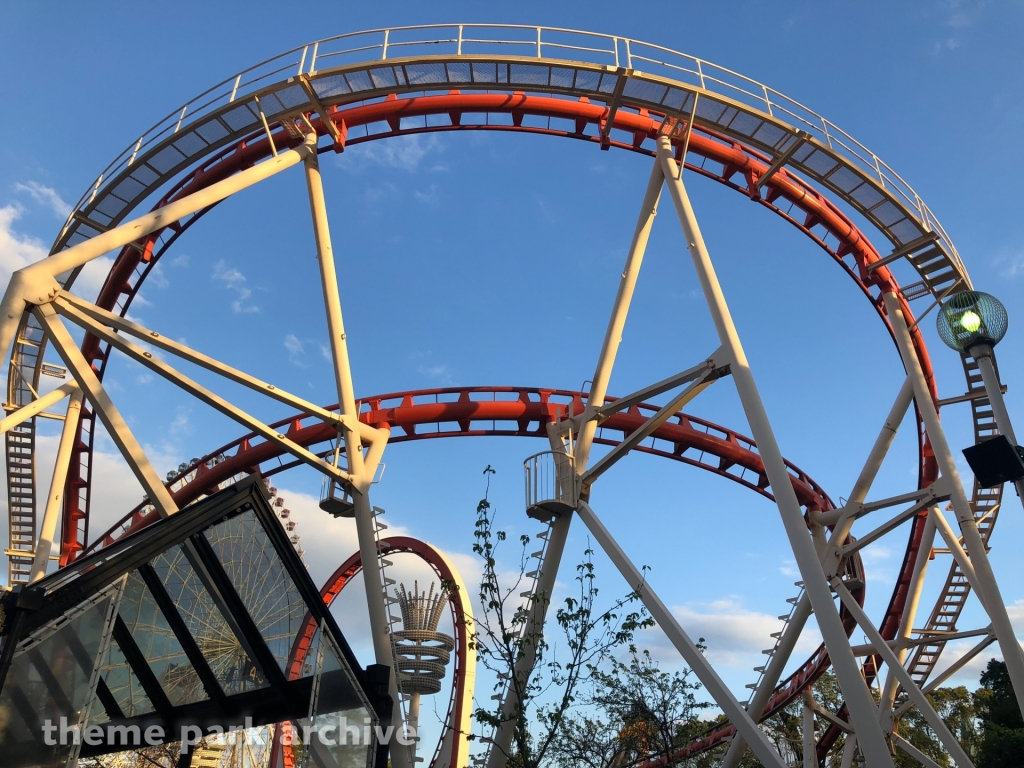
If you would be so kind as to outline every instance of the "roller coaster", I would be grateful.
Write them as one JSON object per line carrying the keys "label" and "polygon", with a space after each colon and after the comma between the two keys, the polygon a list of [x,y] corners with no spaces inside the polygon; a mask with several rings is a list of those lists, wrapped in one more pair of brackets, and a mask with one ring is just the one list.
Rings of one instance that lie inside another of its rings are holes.
{"label": "roller coaster", "polygon": [[[976,444],[1011,435],[991,346],[961,351],[964,382],[941,382],[956,395],[943,399],[919,322],[974,286],[950,238],[926,203],[889,165],[831,122],[768,86],[698,58],[629,38],[546,27],[456,24],[379,29],[322,39],[267,60],[211,87],[145,132],[110,163],[76,204],[46,259],[15,272],[0,311],[0,347],[10,354],[7,409],[8,583],[22,589],[127,548],[141,535],[252,475],[266,481],[299,465],[316,468],[355,520],[360,546],[319,591],[326,606],[362,571],[377,666],[387,669],[392,724],[415,722],[419,696],[435,690],[422,675],[441,675],[450,652],[451,690],[442,733],[429,761],[432,768],[504,767],[510,749],[512,716],[519,704],[511,686],[500,701],[507,723],[479,737],[484,751],[469,755],[475,663],[472,647],[472,607],[456,570],[442,553],[417,539],[391,536],[369,497],[387,444],[469,436],[522,437],[546,445],[528,464],[527,507],[543,528],[529,603],[534,620],[543,623],[562,553],[573,520],[587,527],[727,718],[674,755],[652,756],[645,768],[719,748],[730,768],[750,749],[765,766],[789,764],[757,724],[797,701],[817,728],[804,733],[803,753],[823,761],[844,734],[841,765],[892,766],[896,748],[930,765],[897,731],[900,716],[917,706],[957,765],[972,765],[925,696],[993,643],[999,644],[1019,701],[1024,702],[1024,661],[988,558],[1003,497],[1003,484],[964,486],[938,416],[971,420]],[[418,134],[462,131],[533,134],[628,152],[651,171],[599,355],[585,392],[540,387],[478,386],[368,394],[355,392],[318,156],[368,142]],[[848,495],[839,504],[780,451],[686,190],[708,181],[733,190],[798,229],[844,272],[892,338],[906,378]],[[159,264],[218,203],[293,167],[302,168],[309,197],[338,402],[316,405],[129,319],[130,307]],[[782,625],[743,702],[737,698],[634,564],[590,504],[593,488],[604,472],[632,451],[677,461],[729,480],[775,502],[800,578],[794,595],[779,595]],[[607,389],[652,225],[666,188],[721,346],[693,351],[679,374],[616,398]],[[245,434],[160,478],[103,385],[105,371],[117,357],[133,360],[239,424]],[[107,532],[90,531],[99,425],[110,435],[147,495]],[[860,551],[884,537],[902,542],[904,556],[883,615],[870,619],[863,607],[868,577]],[[918,481],[900,495],[873,500],[869,490],[903,422],[913,423]],[[268,424],[180,372],[177,361],[191,363],[293,409],[290,417]],[[309,667],[322,668],[328,633],[315,611],[277,640],[290,644],[280,685],[297,682]],[[735,384],[750,436],[683,411],[705,388]],[[449,587],[440,601],[400,590],[387,573],[391,555],[416,555]],[[36,421],[68,399],[49,495],[38,497]],[[265,761],[291,768],[304,758],[282,738],[306,712],[262,724],[275,731]],[[74,284],[84,265],[106,253],[116,255],[95,302],[74,295]],[[829,669],[836,675],[845,702],[834,712],[814,701],[810,686]],[[788,675],[797,641],[813,614],[824,642]],[[992,623],[964,629],[960,617],[973,593]],[[948,642],[973,637],[977,645],[950,666],[939,662]],[[390,760],[396,768],[414,766],[418,747],[391,743]],[[0,654],[0,676],[15,663],[20,646],[9,636]],[[941,568],[933,607],[920,604],[929,573]],[[106,712],[82,715],[99,723],[128,717],[105,699]],[[450,610],[453,638],[436,632],[442,607]],[[527,651],[514,672],[529,677],[535,659]],[[67,382],[49,390],[43,377],[66,373]],[[141,689],[167,683],[142,673]],[[58,569],[47,577],[51,553],[59,553]],[[248,671],[255,650],[234,666]],[[68,325],[85,331],[80,345]]]}

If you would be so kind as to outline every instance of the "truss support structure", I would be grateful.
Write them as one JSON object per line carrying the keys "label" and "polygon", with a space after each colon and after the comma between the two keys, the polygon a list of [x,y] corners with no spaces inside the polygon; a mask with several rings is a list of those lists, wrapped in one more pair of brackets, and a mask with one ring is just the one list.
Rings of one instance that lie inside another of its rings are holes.
{"label": "truss support structure", "polygon": [[[569,441],[574,458],[574,468],[578,475],[584,474],[598,424],[598,411],[604,404],[612,371],[657,209],[663,185],[662,173],[656,162],[650,176],[598,359],[582,422],[574,444],[570,432]],[[551,526],[546,554],[534,592],[528,625],[535,633],[543,629],[550,597],[555,584],[565,543],[570,529],[572,514],[567,513],[555,520]],[[486,768],[504,768],[509,756],[514,730],[514,718],[520,704],[515,685],[508,684],[499,709],[501,721],[493,734],[487,757]],[[535,663],[535,649],[530,645],[523,652],[513,671],[524,690]],[[567,450],[556,431],[550,435],[553,449]]]}
{"label": "truss support structure", "polygon": [[960,768],[973,768],[973,764],[962,747],[936,712],[889,645],[870,621],[866,614],[840,579],[834,578],[832,584],[843,603],[853,616],[873,647],[899,681],[933,730],[943,746]]}
{"label": "truss support structure", "polygon": [[877,710],[852,651],[813,541],[810,536],[771,425],[761,399],[684,185],[679,178],[670,140],[666,137],[658,137],[658,160],[669,188],[707,303],[723,346],[731,357],[731,372],[746,416],[763,461],[790,544],[823,638],[848,705],[852,724],[856,728],[862,750],[870,765],[888,768],[893,762],[877,719]]}
{"label": "truss support structure", "polygon": [[97,375],[57,315],[53,306],[48,303],[35,307],[33,312],[39,323],[49,336],[54,346],[88,399],[115,444],[146,492],[149,499],[161,516],[168,516],[177,512],[178,507],[149,461],[127,424],[103,387]]}
{"label": "truss support structure", "polygon": [[[896,639],[906,641],[910,639],[916,618],[935,535],[936,527],[933,515],[939,511],[933,506],[928,514],[918,551]],[[891,739],[896,720],[893,710],[900,682],[893,669],[888,669],[879,702],[879,721],[886,733]],[[910,648],[900,647],[896,652],[897,659],[902,668]]]}
{"label": "truss support structure", "polygon": [[656,623],[666,635],[718,705],[743,736],[763,765],[783,767],[782,758],[753,720],[750,715],[737,700],[668,608],[647,584],[643,575],[621,548],[586,501],[580,501],[577,512],[590,532],[620,572],[630,588],[638,592],[641,600]]}
{"label": "truss support structure", "polygon": [[950,500],[958,521],[965,549],[977,577],[979,595],[992,623],[993,630],[1003,655],[1019,707],[1024,713],[1024,652],[1016,638],[969,501],[961,483],[955,461],[942,428],[905,320],[896,295],[891,292],[884,292],[883,299],[904,365],[913,382],[917,406],[933,449],[941,474],[947,477],[951,492]]}
{"label": "truss support structure", "polygon": [[[339,437],[344,439],[354,507],[357,535],[364,573],[364,582],[376,663],[390,668],[389,691],[394,705],[391,724],[395,727],[395,733],[403,733],[405,725],[399,696],[398,673],[389,627],[385,588],[377,546],[375,514],[370,502],[369,493],[376,467],[387,439],[387,432],[382,430],[373,439],[369,455],[365,457],[360,432],[356,426],[359,414],[356,403],[327,211],[317,154],[315,150],[306,154],[303,161],[327,320],[340,413],[344,421]],[[390,746],[391,761],[395,768],[413,768],[412,750],[396,738]],[[316,134],[310,134],[306,142],[315,144]]]}
{"label": "truss support structure", "polygon": [[311,154],[316,155],[315,136],[314,141],[305,143],[296,149],[281,153],[273,158],[151,212],[52,255],[15,272],[0,303],[0,359],[5,359],[15,338],[22,314],[30,304],[41,304],[51,299],[60,288],[55,276],[83,266],[87,263],[113,250],[123,247],[165,227],[176,226],[179,220],[223,200],[240,191],[295,165]]}

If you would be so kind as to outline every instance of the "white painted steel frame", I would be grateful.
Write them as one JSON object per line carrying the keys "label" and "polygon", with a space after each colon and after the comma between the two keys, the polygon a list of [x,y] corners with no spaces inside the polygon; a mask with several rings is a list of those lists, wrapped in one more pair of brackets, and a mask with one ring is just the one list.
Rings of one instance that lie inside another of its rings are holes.
{"label": "white painted steel frame", "polygon": [[[83,396],[88,398],[149,494],[156,508],[163,514],[172,514],[176,508],[104,390],[55,314],[51,303],[61,306],[60,286],[55,279],[56,275],[75,269],[108,251],[130,243],[174,221],[198,211],[303,160],[305,168],[331,339],[342,418],[329,414],[330,419],[337,421],[344,437],[350,466],[344,477],[350,482],[356,504],[357,527],[360,533],[360,549],[364,549],[365,532],[370,529],[369,545],[363,554],[364,568],[377,563],[372,542],[373,521],[368,496],[369,485],[387,440],[386,432],[377,436],[358,426],[337,286],[323,194],[316,157],[316,139],[312,134],[300,148],[275,154],[274,158],[129,223],[102,233],[79,245],[67,249],[16,273],[0,306],[0,346],[6,355],[24,311],[36,305],[32,311],[85,391],[72,394],[61,444],[63,448],[68,434],[73,434],[75,419],[70,415]],[[731,356],[731,368],[773,489],[808,591],[807,608],[816,602],[825,609],[819,617],[829,628],[823,632],[851,710],[851,720],[857,728],[857,737],[849,741],[850,746],[856,742],[869,758],[889,759],[879,751],[881,732],[865,722],[867,708],[859,691],[863,689],[852,682],[852,652],[839,624],[830,594],[826,602],[822,587],[824,575],[818,557],[826,552],[816,550],[806,529],[783,463],[729,314],[681,181],[681,171],[674,160],[668,138],[659,140],[659,156],[652,174],[623,277],[599,360],[586,415],[576,420],[583,424],[575,442],[577,472],[593,481],[605,467],[601,462],[586,474],[590,447],[597,426],[617,348],[626,316],[663,182],[667,182],[689,243],[689,247],[723,344]],[[1005,647],[1007,641],[1008,621],[976,527],[958,478],[950,473],[949,478],[955,487],[951,494],[968,552],[963,551],[947,529],[937,509],[932,507],[928,524],[932,533],[925,532],[929,543],[935,529],[944,537],[991,615],[995,634]],[[904,413],[909,402],[907,391],[913,390],[920,406],[927,393],[919,367],[913,370],[916,359],[899,308],[891,294],[886,294],[885,299],[887,309],[896,329],[902,355],[910,373],[907,384],[893,409],[895,415],[901,406]],[[979,362],[1001,432],[1014,440],[991,362],[983,355]],[[55,394],[46,395],[0,422],[0,430],[14,426],[19,421],[38,415],[46,407],[74,390],[66,384]],[[909,635],[925,570],[920,553],[913,577],[912,596],[901,620],[900,637],[905,640]],[[838,536],[844,525],[846,533],[857,515],[843,513],[827,548],[836,562],[826,562],[826,570],[833,577],[839,560],[852,550],[840,548],[846,536]],[[937,455],[945,477],[952,461],[930,402],[922,413],[933,443],[940,442],[942,446]],[[861,504],[868,488],[860,488],[865,475],[869,475],[868,486],[878,467],[871,464],[875,458],[880,462],[888,446],[883,431],[851,499],[851,503]],[[900,670],[890,669],[883,701],[889,704],[876,714],[885,726],[888,717],[887,736],[891,737],[892,700],[895,695],[894,677],[901,677]],[[1006,660],[1020,700],[1024,693],[1024,654],[1015,654],[1011,648]],[[368,577],[367,596],[374,625],[379,628],[387,624],[382,618],[386,612],[381,590],[372,590]],[[544,45],[580,50],[573,46],[543,41],[542,31],[581,34],[570,30],[546,30],[542,28],[504,27],[500,25],[481,25],[475,28],[516,29],[535,29],[537,57],[542,58]],[[36,549],[36,573],[44,542],[52,541],[55,518],[48,504],[40,539]],[[618,58],[620,43],[624,44],[627,64],[630,69],[634,61],[654,61],[642,56],[634,56],[629,41],[623,38],[607,38],[613,41],[612,53]],[[376,632],[374,642],[378,663],[391,664],[390,641],[385,648],[383,633]],[[553,586],[561,547],[556,547],[550,551],[553,562],[542,576]],[[308,72],[302,73],[304,63],[299,66],[305,88],[312,90],[307,76],[314,74],[318,50],[315,46]],[[707,88],[711,82],[725,85],[724,81],[705,77],[699,60],[695,60],[701,88]],[[705,375],[675,400],[691,398],[709,382],[703,381]],[[479,39],[463,37],[464,26],[460,25],[458,35],[459,55],[464,43],[480,43]],[[880,182],[884,183],[888,178],[877,158],[871,155]],[[736,723],[742,733],[749,731],[750,718],[744,713]],[[929,221],[929,214],[915,194],[914,201],[922,220]],[[774,104],[767,88],[761,86],[768,113]],[[597,521],[586,502],[589,492],[588,487],[581,502],[581,512],[586,507],[592,520]],[[231,97],[235,99],[241,80],[241,75],[234,80]],[[388,30],[384,30],[385,41],[381,50],[383,58],[387,58]],[[129,165],[144,144],[141,138],[135,145]],[[821,536],[822,521],[812,521],[812,528]],[[108,338],[116,346],[126,351],[131,347]],[[566,515],[562,528],[567,534],[570,517]],[[609,464],[627,451],[629,446],[605,463]],[[176,124],[180,128],[186,110],[182,110]],[[642,428],[636,432],[637,442],[644,437]],[[364,458],[364,441],[369,444],[369,451]],[[81,302],[67,302],[82,310]],[[912,508],[903,514],[910,516],[918,510]],[[830,124],[822,121],[826,136]],[[62,486],[55,474],[54,487]],[[727,73],[749,83],[753,83],[733,73]],[[953,250],[954,262],[963,270]],[[526,42],[517,40],[506,43],[516,45]],[[1010,633],[1010,644],[1019,650]],[[226,368],[207,358],[215,367]],[[771,687],[766,685],[763,690],[770,694]],[[879,529],[879,536],[890,529]],[[758,699],[759,689],[751,703]],[[411,44],[399,42],[391,46]],[[543,610],[538,618],[543,622]],[[845,751],[852,754],[852,746]]]}
{"label": "white painted steel frame", "polygon": [[887,313],[893,328],[902,359],[914,386],[915,401],[931,442],[940,471],[950,482],[950,499],[958,521],[965,548],[976,575],[978,595],[986,609],[1001,649],[1020,709],[1024,713],[1024,650],[1017,641],[1009,618],[968,498],[961,484],[957,467],[943,431],[905,320],[897,299],[894,294],[887,292],[883,296]]}

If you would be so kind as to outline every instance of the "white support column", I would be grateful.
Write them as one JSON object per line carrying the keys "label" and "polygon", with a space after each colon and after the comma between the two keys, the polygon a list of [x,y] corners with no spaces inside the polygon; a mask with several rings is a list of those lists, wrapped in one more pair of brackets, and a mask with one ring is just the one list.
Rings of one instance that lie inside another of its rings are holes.
{"label": "white support column", "polygon": [[[656,161],[651,172],[625,265],[600,352],[587,404],[588,412],[600,408],[604,403],[610,378],[648,241],[655,217],[663,185],[663,171]],[[582,474],[586,468],[592,443],[597,427],[597,421],[592,419],[583,424],[576,443],[575,462],[577,473]]]}
{"label": "white support column", "polygon": [[887,292],[883,296],[887,314],[893,329],[903,362],[914,383],[916,401],[942,475],[949,479],[951,487],[950,499],[958,520],[965,548],[983,591],[979,591],[1000,646],[1020,709],[1024,713],[1024,652],[1016,638],[970,504],[960,480],[956,464],[943,431],[904,317],[895,293]]}
{"label": "white support column", "polygon": [[296,149],[284,152],[255,166],[98,235],[70,248],[65,249],[15,272],[0,303],[0,360],[5,359],[12,343],[23,313],[30,304],[41,304],[53,298],[60,287],[55,280],[56,276],[82,266],[92,260],[154,232],[297,164],[316,151],[316,136]]}
{"label": "white support column", "polygon": [[59,519],[61,515],[63,498],[70,458],[78,428],[83,397],[82,391],[76,385],[70,396],[57,453],[48,496],[35,550],[35,554],[29,582],[35,582],[45,576]]}
{"label": "white support column", "polygon": [[783,767],[782,758],[731,692],[667,607],[653,590],[647,585],[644,577],[614,539],[587,503],[581,501],[578,507],[578,514],[596,540],[621,573],[630,588],[639,592],[641,600],[656,623],[666,635],[718,705],[747,742],[763,765]]}
{"label": "white support column", "polygon": [[[934,506],[926,519],[912,574],[896,640],[906,640],[910,639],[915,621],[936,531],[935,521],[932,515],[939,513]],[[894,726],[893,707],[899,683],[893,670],[888,669],[880,697],[879,710],[880,723],[887,734],[891,734]],[[895,653],[901,665],[905,662],[909,649],[901,648]]]}
{"label": "white support column", "polygon": [[845,743],[841,761],[841,768],[851,768],[855,756],[857,752],[857,738],[855,733],[848,735]]}
{"label": "white support column", "polygon": [[814,727],[814,700],[812,690],[808,688],[803,691],[802,726],[802,736],[803,764],[804,768],[818,768],[818,762],[816,754],[816,741]]}
{"label": "white support column", "polygon": [[658,155],[698,275],[721,342],[733,356],[731,371],[749,424],[760,454],[807,593],[849,709],[851,723],[857,730],[862,751],[873,768],[892,768],[893,762],[878,722],[876,705],[862,677],[802,513],[785,464],[759,394],[684,186],[678,175],[669,138],[661,137],[658,141]]}
{"label": "white support column", "polygon": [[[384,589],[376,548],[376,519],[368,497],[372,478],[366,476],[362,446],[358,431],[347,425],[343,430],[349,474],[353,479],[352,488],[357,535],[363,567],[366,596],[376,663],[387,666],[391,671],[389,678],[389,691],[394,703],[392,721],[396,733],[401,733],[404,727],[393,648],[389,631]],[[358,417],[343,319],[328,218],[316,148],[303,159],[321,279],[340,410],[343,416],[355,421]],[[396,768],[411,768],[410,750],[395,739],[391,744],[391,759]],[[315,143],[315,134],[311,139]]]}
{"label": "white support column", "polygon": [[895,653],[870,621],[864,611],[838,577],[833,580],[833,585],[841,600],[869,641],[888,667],[895,675],[935,733],[944,748],[951,756],[959,768],[974,768],[972,763],[961,746],[931,705],[927,698],[898,659]]}
{"label": "white support column", "polygon": [[[595,411],[604,404],[608,385],[652,226],[655,218],[663,184],[662,170],[656,161],[653,166],[600,352],[587,403],[587,414],[592,417],[582,424],[574,449],[574,467],[577,474],[583,474],[587,466],[590,450],[597,427]],[[557,576],[572,517],[571,513],[562,516],[552,524],[542,570],[538,580],[529,623],[539,631],[544,625],[548,606]],[[507,687],[500,709],[503,722],[496,730],[488,753],[487,768],[503,768],[510,750],[514,728],[510,718],[519,705],[514,685]],[[526,683],[535,662],[534,648],[527,648],[512,672]],[[561,449],[552,435],[553,449]],[[538,595],[546,596],[544,600],[535,600]]]}
{"label": "white support column", "polygon": [[[546,615],[555,585],[558,569],[570,528],[572,513],[566,513],[555,519],[550,526],[547,548],[532,600],[529,616],[524,633],[535,635],[543,631]],[[488,750],[486,768],[504,768],[511,754],[515,723],[514,718],[519,705],[518,691],[510,679],[499,711],[503,722],[495,729],[492,743]],[[523,689],[527,685],[536,660],[536,647],[531,643],[520,649],[521,656],[515,664],[512,672]]]}
{"label": "white support column", "polygon": [[[1010,418],[1005,404],[999,379],[994,363],[994,350],[989,344],[973,346],[968,352],[978,364],[988,398],[998,430],[1014,446],[1018,445]],[[1013,482],[1020,501],[1024,506],[1024,478],[1020,478]]]}
{"label": "white support column", "polygon": [[39,397],[0,420],[0,435],[19,425],[42,412],[50,406],[55,404],[77,390],[78,386],[75,382],[71,381]]}
{"label": "white support column", "polygon": [[[913,399],[913,388],[911,380],[907,376],[866,460],[850,494],[848,504],[863,503]],[[759,719],[770,696],[780,677],[805,623],[811,612],[809,599],[805,593],[785,630],[776,653],[766,669],[760,685],[751,698],[748,708],[755,718]],[[823,563],[826,577],[837,573],[841,565],[840,547],[846,539],[853,523],[853,517],[839,519],[825,548]],[[736,768],[747,744],[738,735],[733,740],[720,768]]]}
{"label": "white support column", "polygon": [[178,512],[178,507],[151,464],[121,415],[102,386],[96,374],[62,323],[51,305],[45,304],[34,308],[35,316],[86,396],[115,444],[147,494],[149,499],[160,515],[165,517]]}

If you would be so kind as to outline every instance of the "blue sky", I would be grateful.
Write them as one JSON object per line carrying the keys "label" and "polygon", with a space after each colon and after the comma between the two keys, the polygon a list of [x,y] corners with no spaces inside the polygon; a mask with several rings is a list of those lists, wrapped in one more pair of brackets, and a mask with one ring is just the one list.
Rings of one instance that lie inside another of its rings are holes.
{"label": "blue sky", "polygon": [[[451,21],[529,23],[585,29],[634,37],[690,53],[762,81],[829,118],[882,157],[920,193],[954,240],[977,288],[1000,296],[1010,313],[1011,329],[998,352],[1011,415],[1021,419],[1024,257],[1019,186],[1024,160],[1014,147],[1024,128],[1022,2],[825,2],[470,3],[175,3],[32,3],[7,1],[0,12],[0,251],[4,272],[47,249],[67,210],[115,154],[153,123],[210,85],[258,61],[315,38],[380,26]],[[497,384],[577,388],[590,377],[650,166],[646,158],[543,137],[466,133],[388,140],[321,157],[358,396],[436,386]],[[688,187],[783,451],[837,499],[847,493],[903,378],[896,351],[870,306],[831,259],[789,225],[724,187],[694,177]],[[131,311],[141,321],[316,402],[335,402],[302,174],[292,171],[229,200],[185,237]],[[707,636],[710,657],[741,696],[797,577],[773,504],[731,483],[649,457],[631,457],[608,474],[594,491],[593,506],[693,634]],[[394,525],[451,551],[471,582],[472,511],[483,490],[482,467],[494,465],[493,498],[509,531],[534,533],[521,511],[521,461],[544,446],[517,438],[396,444],[386,452],[387,474],[374,495]],[[667,199],[653,234],[610,392],[625,393],[696,363],[718,346]],[[111,366],[107,384],[161,473],[240,435],[241,429],[124,362]],[[317,478],[298,470],[276,482],[296,512],[311,573],[320,580],[354,549],[354,531],[316,511]],[[1008,493],[991,554],[1007,602],[1024,628],[1024,573],[1011,551],[1024,533],[1019,503]],[[879,616],[900,563],[905,534],[868,549],[868,609]],[[107,445],[94,532],[141,498]],[[747,433],[731,382],[724,380],[700,397],[688,411]],[[909,491],[916,478],[916,454],[904,433],[870,496]],[[965,391],[955,355],[939,344],[931,317],[923,323],[944,398]],[[972,439],[966,405],[943,412],[952,446],[963,447]],[[360,609],[354,592],[337,609],[364,658]],[[609,598],[625,589],[609,563],[600,559],[602,593]],[[644,639],[669,664],[676,663],[665,641],[654,631]],[[571,566],[587,543],[578,524],[566,555]],[[933,590],[948,565],[941,557],[933,563]],[[269,420],[287,412],[263,405],[257,414]]]}

